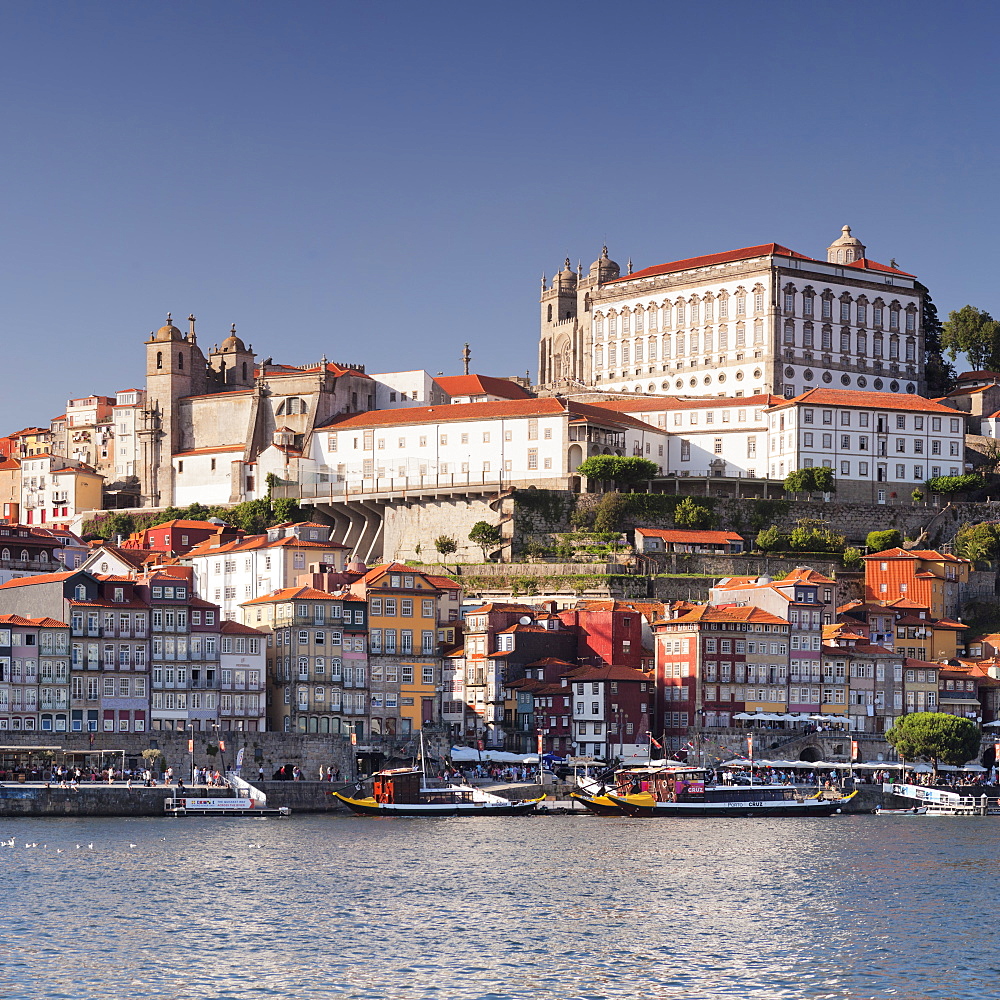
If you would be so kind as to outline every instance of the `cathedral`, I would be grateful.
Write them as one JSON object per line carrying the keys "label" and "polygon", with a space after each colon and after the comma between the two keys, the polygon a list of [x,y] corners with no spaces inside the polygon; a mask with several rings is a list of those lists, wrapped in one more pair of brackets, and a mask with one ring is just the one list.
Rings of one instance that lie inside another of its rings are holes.
{"label": "cathedral", "polygon": [[146,340],[146,379],[145,404],[137,430],[142,497],[149,506],[234,503],[266,496],[266,477],[269,472],[283,478],[297,478],[299,458],[307,452],[314,429],[339,414],[364,411],[375,407],[375,384],[362,367],[335,364],[324,358],[317,364],[298,367],[273,363],[271,357],[258,362],[251,346],[246,346],[232,327],[229,335],[206,356],[198,345],[194,317],[190,315],[186,334],[174,325],[169,314],[166,323]]}

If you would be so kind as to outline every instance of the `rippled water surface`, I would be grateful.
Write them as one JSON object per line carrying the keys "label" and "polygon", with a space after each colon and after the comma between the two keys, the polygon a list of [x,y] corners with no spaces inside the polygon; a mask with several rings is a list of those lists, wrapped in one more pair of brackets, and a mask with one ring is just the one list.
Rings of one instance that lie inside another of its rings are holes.
{"label": "rippled water surface", "polygon": [[765,820],[634,820],[588,817],[417,820],[305,816],[282,820],[189,819],[0,821],[0,839],[14,837],[16,847],[0,847],[0,998],[230,998],[291,997],[599,1000],[603,998],[878,998],[976,1000],[1000,996],[1000,964],[990,940],[997,910],[1000,820],[870,816]]}

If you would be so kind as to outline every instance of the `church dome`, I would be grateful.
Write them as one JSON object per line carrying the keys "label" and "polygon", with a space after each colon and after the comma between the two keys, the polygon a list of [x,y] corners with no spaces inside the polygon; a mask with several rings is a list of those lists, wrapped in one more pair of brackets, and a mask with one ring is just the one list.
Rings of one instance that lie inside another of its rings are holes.
{"label": "church dome", "polygon": [[557,273],[556,277],[556,281],[565,285],[576,284],[577,280],[577,273],[572,269],[570,260],[567,256],[564,263],[564,269]]}
{"label": "church dome", "polygon": [[835,263],[850,263],[865,257],[866,248],[861,241],[852,235],[850,226],[846,225],[842,227],[842,235],[828,247],[828,262]]}
{"label": "church dome", "polygon": [[245,353],[247,349],[242,341],[236,334],[236,327],[233,323],[230,334],[221,344],[221,351],[226,352],[236,351]]}
{"label": "church dome", "polygon": [[166,324],[157,330],[153,336],[153,340],[159,342],[180,341],[184,339],[182,332],[172,324],[172,318],[169,312],[166,318]]}
{"label": "church dome", "polygon": [[620,276],[620,266],[615,262],[609,258],[607,245],[602,248],[602,254],[596,261],[591,264],[589,272],[591,276],[596,276],[602,281],[612,280]]}

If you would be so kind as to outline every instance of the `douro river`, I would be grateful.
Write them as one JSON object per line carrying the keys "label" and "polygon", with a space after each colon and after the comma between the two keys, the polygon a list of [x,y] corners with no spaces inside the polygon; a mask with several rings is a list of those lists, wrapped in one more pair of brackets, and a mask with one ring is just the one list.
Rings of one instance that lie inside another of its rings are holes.
{"label": "douro river", "polygon": [[754,998],[983,1000],[1000,996],[1000,969],[992,939],[998,904],[1000,820],[851,816],[827,819],[641,820],[589,817],[417,820],[295,815],[290,819],[12,820],[1,823],[0,872],[0,998],[170,998],[434,998],[438,1000],[602,1000],[606,998]]}

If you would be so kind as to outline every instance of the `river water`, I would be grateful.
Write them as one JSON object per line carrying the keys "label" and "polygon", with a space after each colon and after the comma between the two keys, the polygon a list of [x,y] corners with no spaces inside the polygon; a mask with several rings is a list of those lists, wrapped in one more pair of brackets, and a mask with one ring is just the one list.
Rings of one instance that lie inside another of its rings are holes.
{"label": "river water", "polygon": [[979,1000],[1000,996],[1000,965],[991,941],[999,891],[1000,820],[847,816],[825,819],[635,820],[586,816],[417,820],[303,815],[287,819],[0,820],[0,838],[16,842],[0,851],[0,998],[252,998],[283,997],[602,1000],[606,998],[877,998]]}

